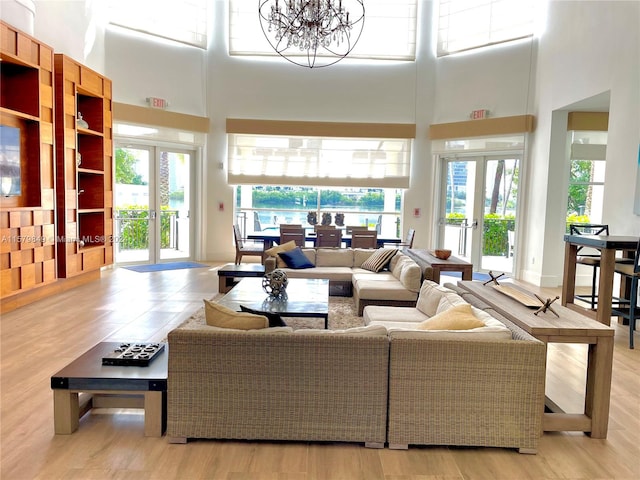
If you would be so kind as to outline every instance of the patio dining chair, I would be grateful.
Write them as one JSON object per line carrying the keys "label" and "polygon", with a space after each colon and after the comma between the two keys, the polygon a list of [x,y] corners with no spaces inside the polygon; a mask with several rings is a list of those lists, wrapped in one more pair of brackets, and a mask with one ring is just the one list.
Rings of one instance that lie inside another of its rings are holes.
{"label": "patio dining chair", "polygon": [[342,242],[342,230],[335,228],[318,228],[316,232],[316,236],[315,247],[340,247]]}
{"label": "patio dining chair", "polygon": [[304,228],[300,225],[280,224],[280,246],[292,240],[294,241],[297,246],[301,247],[305,247],[305,233]]}
{"label": "patio dining chair", "polygon": [[351,248],[358,248],[373,249],[377,248],[377,232],[374,230],[353,230],[351,237]]}
{"label": "patio dining chair", "polygon": [[235,256],[235,265],[240,264],[243,256],[260,256],[262,264],[264,260],[264,243],[254,242],[256,243],[246,243],[242,237],[240,229],[238,225],[234,224],[233,229],[236,253]]}

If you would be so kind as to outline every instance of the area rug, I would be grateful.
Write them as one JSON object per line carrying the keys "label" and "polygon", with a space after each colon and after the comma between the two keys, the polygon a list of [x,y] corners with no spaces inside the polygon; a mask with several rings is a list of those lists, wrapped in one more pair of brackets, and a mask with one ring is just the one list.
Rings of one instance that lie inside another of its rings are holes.
{"label": "area rug", "polygon": [[[337,297],[331,296],[329,299],[329,329],[334,330],[340,330],[364,325],[363,317],[358,317],[354,301],[352,297]],[[324,319],[318,318],[284,317],[283,320],[294,329],[324,329]],[[179,326],[188,326],[205,325],[204,308],[201,308]],[[222,296],[216,296],[214,300]]]}
{"label": "area rug", "polygon": [[172,270],[195,268],[199,268],[208,267],[209,265],[199,263],[195,262],[172,262],[168,263],[149,264],[128,266],[122,268],[137,272],[142,273]]}

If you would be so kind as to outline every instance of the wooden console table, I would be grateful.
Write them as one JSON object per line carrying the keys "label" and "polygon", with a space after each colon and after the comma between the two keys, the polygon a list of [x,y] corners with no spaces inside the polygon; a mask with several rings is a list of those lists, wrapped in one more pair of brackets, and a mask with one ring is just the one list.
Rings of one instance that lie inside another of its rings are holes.
{"label": "wooden console table", "polygon": [[441,272],[461,272],[462,280],[472,280],[473,268],[473,264],[465,261],[456,257],[452,256],[445,260],[438,258],[431,254],[429,250],[417,249],[407,249],[402,251],[419,265],[423,272],[424,279],[432,281],[436,283],[440,283]]}
{"label": "wooden console table", "polygon": [[[613,294],[613,282],[616,251],[622,251],[625,258],[633,258],[632,253],[636,250],[639,238],[630,236],[598,235],[564,235],[565,249],[564,269],[561,300],[563,305],[589,316],[606,325],[610,325]],[[594,248],[601,251],[597,310],[594,312],[574,304],[576,263],[578,247],[585,247]],[[620,288],[622,294],[627,289],[627,285],[622,280]]]}
{"label": "wooden console table", "polygon": [[461,281],[458,285],[492,307],[498,312],[536,338],[546,343],[571,343],[588,345],[588,354],[584,414],[572,414],[563,412],[553,401],[547,398],[546,407],[550,412],[543,415],[543,431],[582,431],[594,438],[607,438],[612,371],[614,329],[560,305],[554,303],[552,307],[558,314],[559,318],[550,312],[534,314],[535,310],[527,307],[495,289],[490,285],[485,285],[481,282],[471,282]]}

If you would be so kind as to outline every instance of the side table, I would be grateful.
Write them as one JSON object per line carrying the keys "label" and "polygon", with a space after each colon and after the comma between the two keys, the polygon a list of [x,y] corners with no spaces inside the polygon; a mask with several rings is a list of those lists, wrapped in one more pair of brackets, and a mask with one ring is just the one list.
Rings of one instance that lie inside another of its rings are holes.
{"label": "side table", "polygon": [[429,250],[415,249],[406,249],[403,252],[415,261],[419,265],[423,272],[424,279],[432,281],[436,283],[440,283],[440,278],[441,272],[461,272],[462,280],[472,280],[473,268],[473,264],[465,261],[456,257],[452,256],[445,260],[435,257]]}
{"label": "side table", "polygon": [[[122,342],[101,342],[82,355],[51,377],[51,386],[54,396],[54,429],[56,434],[70,434],[78,429],[80,418],[92,408],[143,408],[145,417],[145,436],[159,437],[163,435],[166,424],[166,397],[167,387],[168,345],[147,367],[127,366],[102,366],[102,358],[115,350]],[[80,392],[84,398],[80,401]]]}
{"label": "side table", "polygon": [[217,272],[219,279],[219,293],[228,293],[237,283],[234,278],[256,277],[257,278],[265,275],[265,269],[264,265],[256,263],[254,264],[233,264],[229,263],[219,268]]}

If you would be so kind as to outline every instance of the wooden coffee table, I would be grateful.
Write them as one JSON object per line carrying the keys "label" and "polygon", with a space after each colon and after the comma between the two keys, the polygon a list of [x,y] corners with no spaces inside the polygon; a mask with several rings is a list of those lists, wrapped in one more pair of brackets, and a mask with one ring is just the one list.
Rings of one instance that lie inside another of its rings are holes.
{"label": "wooden coffee table", "polygon": [[233,264],[229,263],[219,268],[217,272],[219,279],[219,293],[228,293],[238,282],[235,278],[256,277],[263,277],[265,273],[265,267],[261,264]]}
{"label": "wooden coffee table", "polygon": [[54,429],[56,434],[70,434],[78,429],[80,418],[92,408],[143,408],[145,417],[145,436],[161,437],[166,425],[166,406],[168,346],[146,367],[128,366],[102,366],[102,358],[115,350],[122,342],[102,342],[82,355],[51,377],[51,385],[54,395]]}
{"label": "wooden coffee table", "polygon": [[457,283],[461,288],[471,293],[534,337],[546,343],[571,343],[588,345],[588,353],[584,414],[572,414],[563,412],[559,406],[550,399],[546,399],[546,407],[550,412],[543,415],[543,431],[582,431],[594,438],[607,438],[612,372],[614,329],[565,307],[556,302],[551,305],[559,317],[550,312],[535,314],[536,309],[529,308],[512,298],[481,282],[462,281]]}
{"label": "wooden coffee table", "polygon": [[229,291],[218,303],[239,312],[241,305],[256,310],[278,314],[283,317],[324,318],[325,329],[328,329],[329,299],[329,281],[325,279],[289,279],[285,297],[272,298],[262,289],[262,278],[243,278],[236,286]]}

